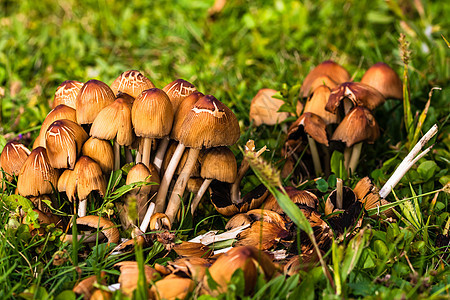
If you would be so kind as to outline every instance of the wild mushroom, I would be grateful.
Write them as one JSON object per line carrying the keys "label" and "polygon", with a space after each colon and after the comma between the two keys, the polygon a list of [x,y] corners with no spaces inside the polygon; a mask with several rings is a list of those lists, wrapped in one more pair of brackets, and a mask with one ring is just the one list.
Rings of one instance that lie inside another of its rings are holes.
{"label": "wild mushroom", "polygon": [[76,98],[84,83],[78,81],[72,80],[66,80],[59,85],[55,93],[52,108],[54,108],[59,105],[63,104],[70,107],[74,109],[76,108]]}
{"label": "wild mushroom", "polygon": [[113,149],[110,142],[92,137],[91,137],[83,144],[82,151],[82,155],[87,156],[94,160],[100,166],[103,173],[107,174],[113,171],[114,158]]}
{"label": "wild mushroom", "polygon": [[46,137],[46,146],[49,157],[50,164],[56,169],[62,169],[66,168],[73,169],[78,156],[80,154],[83,143],[88,139],[88,135],[81,126],[74,122],[69,120],[57,120],[49,126],[45,135]]}
{"label": "wild mushroom", "polygon": [[[178,108],[174,115],[174,118],[170,135],[171,139],[178,140],[178,136],[180,135],[180,130],[185,117],[192,108],[197,101],[199,99],[205,95],[199,92],[194,92],[185,98],[179,103]],[[154,160],[154,164],[159,171],[161,168],[162,161],[165,156],[169,140],[166,136],[162,141],[157,151]],[[171,177],[166,179],[167,183],[171,181],[173,174],[171,174]],[[177,165],[179,161],[176,161]]]}
{"label": "wild mushroom", "polygon": [[[139,267],[137,261],[121,261],[123,262],[116,263],[113,267],[118,267],[120,271],[120,275],[118,280],[120,284],[120,289],[126,296],[130,297],[133,295],[133,291],[138,287]],[[148,265],[144,265],[144,272],[145,280],[147,283],[146,285],[157,278],[158,273],[153,268]]]}
{"label": "wild mushroom", "polygon": [[150,163],[151,141],[155,138],[164,138],[169,134],[172,127],[173,117],[173,108],[169,98],[163,90],[154,88],[143,91],[143,92],[138,96],[133,104],[132,111],[132,122],[136,135],[144,138],[144,144],[142,156],[142,162],[148,167]]}
{"label": "wild mushroom", "polygon": [[204,180],[200,188],[192,202],[191,207],[191,212],[193,215],[200,201],[213,179],[215,179],[223,182],[234,183],[237,173],[237,166],[236,159],[232,151],[227,147],[218,147],[216,148],[211,148],[207,150],[203,157],[201,167],[201,176]]}
{"label": "wild mushroom", "polygon": [[27,158],[31,152],[23,144],[13,141],[9,141],[4,147],[1,153],[0,158],[0,165],[4,172],[6,180],[11,182],[13,180],[13,176],[18,176],[23,165]]}
{"label": "wild mushroom", "polygon": [[195,283],[192,279],[178,276],[173,274],[171,274],[158,281],[157,280],[153,286],[152,284],[151,290],[153,297],[158,300],[164,299],[171,300],[180,299],[184,299],[193,291],[195,287]]}
{"label": "wild mushroom", "polygon": [[[329,82],[335,82],[337,85],[350,80],[350,76],[347,70],[335,62],[330,60],[327,60],[318,65],[312,70],[308,74],[303,81],[302,86],[300,92],[300,97],[304,98],[308,97],[310,93],[314,90],[313,85],[317,78],[322,78],[318,81],[321,84]],[[328,76],[329,80],[322,76]]]}
{"label": "wild mushroom", "polygon": [[76,116],[76,112],[74,108],[67,106],[63,104],[60,104],[50,111],[47,115],[41,126],[40,132],[33,145],[33,149],[40,146],[45,148],[45,135],[48,128],[54,121],[65,119],[75,122],[77,122]]}
{"label": "wild mushroom", "polygon": [[58,173],[50,164],[46,149],[42,147],[34,148],[23,164],[18,176],[17,187],[18,193],[24,197],[31,196],[36,196],[53,193],[53,188],[56,188],[59,175]]}
{"label": "wild mushroom", "polygon": [[187,81],[182,79],[178,79],[166,85],[163,89],[163,90],[168,96],[169,97],[172,104],[174,113],[176,113],[180,104],[184,99],[192,94],[197,91],[196,87],[194,85]]}
{"label": "wild mushroom", "polygon": [[291,140],[292,139],[297,140],[306,136],[310,149],[313,161],[316,176],[319,176],[322,172],[319,153],[316,145],[316,141],[321,144],[328,146],[328,140],[326,132],[326,125],[322,118],[315,114],[310,112],[306,112],[301,115],[290,127],[288,131],[288,139]]}
{"label": "wild mushroom", "polygon": [[[355,171],[358,163],[363,141],[373,144],[375,140],[379,137],[379,128],[377,123],[370,111],[366,108],[362,106],[356,106],[346,115],[334,132],[331,140],[344,142],[347,147],[344,154],[347,159],[344,162],[348,171],[350,170]],[[351,151],[351,155],[349,155],[349,151]],[[353,146],[353,149],[349,148]]]}
{"label": "wild mushroom", "polygon": [[129,193],[136,197],[136,206],[138,217],[138,222],[141,223],[144,218],[147,208],[147,201],[148,197],[151,193],[155,193],[158,189],[160,181],[158,173],[155,167],[151,164],[149,169],[143,163],[138,163],[129,170],[126,180],[127,185],[138,182],[154,183],[154,185],[147,185],[141,186],[136,188]]}
{"label": "wild mushroom", "polygon": [[380,92],[387,99],[403,99],[403,92],[402,83],[397,73],[388,65],[382,62],[378,62],[369,68],[364,74],[360,82],[370,86],[374,88]]}
{"label": "wild mushroom", "polygon": [[199,154],[202,147],[208,148],[213,147],[233,145],[239,138],[240,134],[239,124],[236,117],[231,110],[211,95],[207,95],[198,100],[187,116],[183,123],[181,136],[179,142],[185,146],[190,148],[186,164],[176,182],[166,210],[166,214],[173,223],[181,203],[180,196],[182,196],[186,185]]}
{"label": "wild mushroom", "polygon": [[101,81],[93,79],[86,82],[78,93],[76,101],[76,111],[77,123],[81,125],[86,124],[92,124],[98,114],[102,109],[110,104],[115,101],[115,96],[113,92],[110,87]]}
{"label": "wild mushroom", "polygon": [[335,124],[339,122],[339,117],[337,114],[331,113],[325,110],[325,107],[328,101],[330,94],[330,88],[324,85],[320,85],[312,93],[308,99],[305,105],[304,113],[309,112],[313,113],[321,117],[324,122],[327,125],[331,124]]}
{"label": "wild mushroom", "polygon": [[100,167],[94,160],[86,156],[81,156],[78,160],[75,165],[74,171],[67,183],[66,189],[66,193],[70,201],[75,200],[75,193],[79,200],[78,215],[82,217],[86,216],[87,204],[88,195],[89,197],[93,191],[97,191],[102,196],[104,196],[106,192],[106,182]]}
{"label": "wild mushroom", "polygon": [[120,93],[118,98],[112,103],[101,110],[93,122],[91,127],[90,134],[93,137],[105,140],[113,140],[114,150],[114,170],[120,169],[120,146],[130,146],[134,139],[134,132],[133,132],[131,115],[132,107],[132,102]]}
{"label": "wild mushroom", "polygon": [[137,98],[141,92],[148,89],[155,88],[154,84],[145,76],[140,72],[136,70],[130,70],[124,72],[115,79],[111,85],[111,89],[116,96],[120,92],[125,93],[133,97],[133,98]]}
{"label": "wild mushroom", "polygon": [[353,106],[363,106],[371,110],[384,103],[386,98],[382,95],[379,91],[372,87],[363,83],[353,82],[345,82],[331,91],[327,104],[325,108],[328,111],[332,113],[337,113],[338,108],[342,106],[342,102],[344,109],[344,114],[347,114]]}
{"label": "wild mushroom", "polygon": [[[313,209],[317,208],[319,201],[316,195],[306,190],[298,190],[294,187],[285,187],[285,191],[293,203],[305,205]],[[265,210],[270,210],[276,212],[280,214],[284,212],[279,205],[276,198],[270,193],[264,202],[262,206]]]}

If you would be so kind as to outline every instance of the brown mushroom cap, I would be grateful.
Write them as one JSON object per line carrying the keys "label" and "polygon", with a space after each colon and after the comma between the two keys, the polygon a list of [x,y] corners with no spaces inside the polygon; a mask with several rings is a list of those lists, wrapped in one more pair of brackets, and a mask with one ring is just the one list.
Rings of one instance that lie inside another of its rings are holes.
{"label": "brown mushroom cap", "polygon": [[93,159],[97,163],[98,163],[102,170],[102,172],[106,174],[111,172],[113,170],[114,160],[114,156],[113,149],[110,142],[103,140],[91,137],[83,144],[82,151],[82,155],[87,156]]}
{"label": "brown mushroom cap", "polygon": [[400,78],[396,72],[387,64],[382,62],[378,62],[369,68],[362,77],[361,82],[370,86],[376,89],[387,99],[403,99],[403,93],[402,82]]}
{"label": "brown mushroom cap", "polygon": [[188,180],[186,189],[191,193],[197,193],[201,186],[203,182],[203,179],[200,177],[192,177]]}
{"label": "brown mushroom cap", "polygon": [[332,113],[336,113],[338,109],[344,99],[349,99],[354,106],[364,106],[370,110],[374,109],[385,102],[385,98],[379,91],[372,87],[368,85],[363,83],[353,82],[346,82],[332,90],[326,106],[326,110]]}
{"label": "brown mushroom cap", "polygon": [[134,141],[134,135],[131,117],[132,103],[126,97],[119,97],[112,103],[101,110],[92,124],[90,135],[99,139],[110,140],[114,139],[119,145],[128,146]]}
{"label": "brown mushroom cap", "polygon": [[326,132],[326,125],[320,116],[310,112],[306,112],[301,115],[289,128],[288,133],[289,139],[298,139],[305,133],[312,137],[317,142],[328,146],[328,140]]}
{"label": "brown mushroom cap", "polygon": [[[276,90],[272,89],[261,89],[251,101],[249,117],[251,122],[253,120],[255,126],[259,126],[263,124],[270,125],[274,125],[283,121],[291,115],[287,112],[277,112],[284,103],[284,101],[273,97],[277,92]],[[297,107],[297,113],[301,113],[302,107],[303,109],[301,102],[298,102]]]}
{"label": "brown mushroom cap", "polygon": [[[318,65],[312,70],[308,74],[303,81],[300,93],[301,97],[305,98],[309,96],[310,92],[314,90],[313,85],[317,78],[320,78],[318,83],[323,84],[319,81],[326,82],[332,86],[332,82],[339,84],[350,80],[350,75],[347,70],[340,65],[331,60],[327,60]],[[328,76],[329,81],[323,76]]]}
{"label": "brown mushroom cap", "polygon": [[198,90],[196,88],[194,85],[187,81],[182,79],[178,79],[166,85],[163,89],[163,90],[168,96],[171,102],[173,107],[173,111],[176,112],[178,109],[181,102],[187,97]]}
{"label": "brown mushroom cap", "polygon": [[[91,192],[96,191],[102,196],[104,196],[106,192],[106,182],[99,165],[95,161],[90,158],[86,156],[81,156],[76,163],[75,166],[73,175],[77,180],[68,181],[69,186],[66,186],[66,193],[70,201],[71,200],[75,199],[75,189],[79,200],[85,200]],[[75,187],[73,186],[75,183]]]}
{"label": "brown mushroom cap", "polygon": [[155,87],[153,83],[145,76],[140,72],[136,70],[130,70],[124,72],[116,78],[114,82],[111,85],[111,89],[116,96],[120,92],[125,93],[133,97],[133,98],[137,98],[140,93],[145,90],[150,89]]}
{"label": "brown mushroom cap", "polygon": [[369,109],[361,106],[356,106],[346,115],[334,132],[331,140],[344,142],[348,148],[359,142],[365,141],[371,144],[379,137],[380,132],[379,127],[375,119],[371,113]]}
{"label": "brown mushroom cap", "polygon": [[55,93],[52,108],[54,108],[59,105],[63,104],[70,107],[74,109],[76,108],[76,98],[84,83],[78,81],[72,80],[66,80],[59,85]]}
{"label": "brown mushroom cap", "polygon": [[157,300],[166,299],[170,300],[181,299],[186,299],[189,293],[193,291],[196,285],[192,279],[178,276],[173,274],[170,274],[162,279],[155,282],[155,284],[151,286],[152,297]]}
{"label": "brown mushroom cap", "polygon": [[198,100],[184,120],[179,138],[179,141],[187,147],[196,148],[226,146],[233,145],[239,138],[240,134],[240,130],[237,118],[231,110],[212,95],[206,95]]}
{"label": "brown mushroom cap", "polygon": [[226,147],[217,147],[215,148],[211,148],[206,151],[203,157],[201,168],[201,177],[207,179],[216,179],[223,182],[227,182],[232,183],[235,181],[237,174],[237,166],[236,159],[232,151]]}
{"label": "brown mushroom cap", "polygon": [[[138,283],[139,269],[138,263],[135,261],[121,261],[123,262],[116,263],[113,267],[119,267],[121,273],[119,277],[119,282],[121,287],[121,291],[127,296],[131,297],[133,292],[137,287]],[[145,277],[146,282],[149,283],[157,278],[157,272],[151,267],[147,265],[144,265],[144,269]]]}
{"label": "brown mushroom cap", "polygon": [[141,163],[138,163],[129,170],[126,180],[127,185],[134,183],[139,182],[157,183],[157,185],[145,185],[134,189],[134,190],[144,194],[149,194],[153,190],[157,189],[160,183],[160,180],[157,169],[151,163],[151,170]]}
{"label": "brown mushroom cap", "polygon": [[175,112],[173,124],[170,136],[171,136],[172,139],[178,140],[178,136],[180,135],[180,131],[184,120],[187,115],[192,108],[195,104],[200,98],[204,97],[204,94],[203,94],[199,92],[194,92],[183,100],[179,105],[177,111]]}
{"label": "brown mushroom cap", "polygon": [[17,177],[25,161],[31,152],[23,144],[13,141],[9,141],[4,147],[1,153],[0,158],[0,164],[1,168],[5,171],[7,180],[10,181],[13,179],[13,175]]}
{"label": "brown mushroom cap", "polygon": [[167,95],[162,89],[153,88],[144,91],[138,96],[133,104],[132,111],[132,122],[137,136],[152,138],[161,138],[168,135],[172,129],[173,115],[174,115],[172,105]]}
{"label": "brown mushroom cap", "polygon": [[322,85],[326,85],[329,89],[333,89],[339,85],[332,79],[327,75],[322,75],[316,78],[315,78],[310,87],[308,91],[301,89],[301,94],[302,98],[306,98],[310,96],[310,94],[314,92],[315,89]]}
{"label": "brown mushroom cap", "polygon": [[40,146],[45,148],[45,135],[48,128],[54,121],[65,119],[75,122],[77,122],[76,116],[76,112],[74,108],[67,106],[63,104],[60,104],[50,111],[47,115],[41,127],[39,135],[36,139],[33,145],[33,149]]}
{"label": "brown mushroom cap", "polygon": [[53,187],[57,188],[57,183],[59,175],[58,173],[50,164],[46,149],[42,147],[38,147],[33,149],[28,157],[25,161],[20,171],[18,176],[17,189],[19,194],[23,196],[36,196],[44,194],[49,194],[53,192]]}
{"label": "brown mushroom cap", "polygon": [[102,109],[110,104],[115,101],[115,96],[113,92],[110,87],[101,81],[93,79],[86,82],[83,86],[78,94],[76,101],[76,112],[77,120],[78,124],[90,124],[94,121],[98,114]]}
{"label": "brown mushroom cap", "polygon": [[46,134],[46,147],[50,163],[54,168],[59,169],[66,168],[73,169],[77,158],[81,150],[83,143],[88,139],[88,135],[81,126],[74,122],[69,120],[57,120],[48,127]]}
{"label": "brown mushroom cap", "polygon": [[331,113],[325,110],[325,107],[328,101],[330,94],[330,88],[324,85],[319,85],[313,92],[310,97],[306,102],[304,112],[310,112],[320,116],[326,125],[338,123],[339,121],[339,117],[337,114]]}

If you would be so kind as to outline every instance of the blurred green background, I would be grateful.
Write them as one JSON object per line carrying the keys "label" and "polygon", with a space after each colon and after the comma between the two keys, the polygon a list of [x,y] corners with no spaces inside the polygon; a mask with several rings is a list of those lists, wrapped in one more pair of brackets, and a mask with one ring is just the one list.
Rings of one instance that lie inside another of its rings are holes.
{"label": "blurred green background", "polygon": [[[213,94],[232,108],[248,124],[249,102],[259,89],[265,87],[279,89],[282,83],[299,84],[313,66],[327,59],[333,59],[345,66],[358,81],[366,69],[376,62],[383,61],[391,65],[400,75],[402,70],[397,41],[400,32],[404,32],[411,43],[412,54],[411,69],[411,87],[414,105],[421,110],[431,86],[447,87],[450,75],[449,50],[441,36],[448,38],[450,7],[448,1],[390,1],[374,0],[352,1],[227,1],[223,9],[212,16],[207,13],[215,1],[111,1],[107,0],[85,1],[56,1],[2,0],[0,8],[0,86],[5,89],[2,111],[2,134],[22,131],[41,122],[49,110],[49,104],[57,87],[63,80],[72,79],[83,81],[96,78],[109,84],[122,72],[131,68],[142,70],[159,88],[179,77],[193,82],[202,92]],[[445,106],[444,95],[448,95],[448,89],[436,94],[433,102]]]}

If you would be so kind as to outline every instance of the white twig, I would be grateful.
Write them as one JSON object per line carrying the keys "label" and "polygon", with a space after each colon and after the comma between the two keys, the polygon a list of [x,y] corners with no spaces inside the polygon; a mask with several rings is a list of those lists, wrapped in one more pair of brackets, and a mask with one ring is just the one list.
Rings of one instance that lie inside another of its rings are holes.
{"label": "white twig", "polygon": [[392,190],[401,179],[416,162],[431,150],[432,146],[423,151],[424,152],[419,153],[424,145],[426,145],[431,138],[437,133],[438,129],[436,123],[419,141],[405,158],[400,164],[392,175],[389,179],[381,189],[379,193],[381,198],[386,198]]}

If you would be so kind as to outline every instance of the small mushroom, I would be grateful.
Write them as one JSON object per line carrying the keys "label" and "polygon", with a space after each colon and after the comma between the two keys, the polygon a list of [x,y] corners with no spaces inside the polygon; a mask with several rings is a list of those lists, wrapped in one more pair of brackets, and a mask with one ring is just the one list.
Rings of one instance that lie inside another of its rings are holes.
{"label": "small mushroom", "polygon": [[81,125],[86,124],[92,124],[98,114],[102,109],[110,104],[115,101],[115,96],[113,92],[110,87],[101,81],[93,79],[86,82],[81,89],[78,94],[76,100],[76,111],[77,123]]}
{"label": "small mushroom", "polygon": [[[9,141],[4,147],[0,155],[0,165],[3,170],[5,174],[6,180],[10,181],[14,180],[12,176],[18,176],[21,169],[24,163],[30,154],[31,152],[23,144],[13,141]],[[2,175],[0,178],[4,176]]]}
{"label": "small mushroom", "polygon": [[151,291],[154,298],[158,300],[163,299],[170,300],[181,299],[185,299],[194,289],[195,283],[192,279],[188,278],[181,277],[171,274],[158,281],[151,287]]}
{"label": "small mushroom", "polygon": [[235,181],[237,173],[237,166],[236,159],[232,151],[227,147],[219,147],[215,148],[211,148],[206,151],[203,157],[201,167],[201,177],[204,178],[204,181],[192,202],[191,207],[191,212],[193,215],[200,201],[213,179],[218,180],[224,182],[232,183]]}
{"label": "small mushroom", "polygon": [[76,108],[76,98],[84,83],[78,81],[72,80],[66,80],[59,85],[55,93],[53,101],[52,109],[61,104],[68,106],[74,109]]}
{"label": "small mushroom", "polygon": [[323,78],[327,75],[331,82],[335,82],[337,85],[350,80],[350,75],[347,70],[340,65],[333,61],[327,60],[318,65],[312,70],[308,74],[303,81],[302,86],[300,92],[300,96],[303,98],[309,97],[310,92],[314,91],[313,84],[320,77],[319,81],[326,82],[328,80]]}
{"label": "small mushroom", "polygon": [[401,80],[396,72],[387,64],[382,62],[378,62],[369,68],[364,74],[360,82],[370,86],[374,88],[380,92],[387,99],[396,99],[400,100],[403,99],[403,91],[402,84]]}
{"label": "small mushroom", "polygon": [[130,70],[124,72],[115,79],[111,85],[111,89],[116,96],[120,92],[125,93],[129,95],[134,98],[136,98],[145,90],[150,89],[155,87],[153,83],[145,76],[140,72],[136,70]]}
{"label": "small mushroom", "polygon": [[114,157],[113,148],[110,142],[105,140],[98,139],[91,136],[83,145],[82,150],[82,155],[87,156],[94,160],[100,167],[103,173],[107,174],[113,171],[114,165]]}
{"label": "small mushroom", "polygon": [[172,104],[174,113],[176,113],[181,102],[183,102],[185,98],[186,98],[198,90],[196,88],[192,83],[182,79],[178,79],[166,85],[163,89],[163,90],[168,96],[169,97]]}

